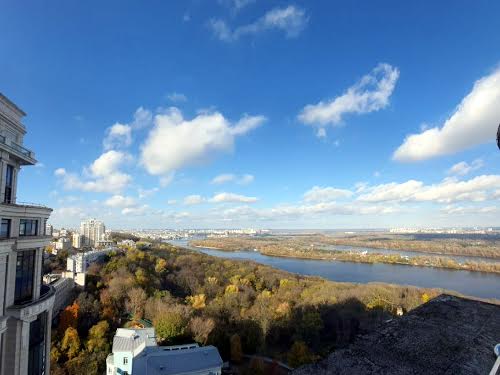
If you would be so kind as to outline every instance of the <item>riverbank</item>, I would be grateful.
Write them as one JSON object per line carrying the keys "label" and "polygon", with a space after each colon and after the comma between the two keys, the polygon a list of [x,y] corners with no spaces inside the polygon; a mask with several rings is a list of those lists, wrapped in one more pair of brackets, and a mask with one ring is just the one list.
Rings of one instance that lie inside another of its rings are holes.
{"label": "riverbank", "polygon": [[265,240],[239,237],[235,238],[203,239],[190,241],[189,244],[196,247],[201,247],[226,251],[255,250],[264,255],[278,257],[317,260],[339,261],[344,262],[367,263],[373,264],[378,263],[412,266],[441,268],[455,270],[463,270],[477,272],[487,272],[500,274],[500,262],[475,262],[469,261],[462,263],[450,258],[434,256],[419,256],[411,257],[394,254],[364,253],[317,249],[312,246],[305,248],[297,244],[292,244],[288,241],[281,244],[275,239]]}

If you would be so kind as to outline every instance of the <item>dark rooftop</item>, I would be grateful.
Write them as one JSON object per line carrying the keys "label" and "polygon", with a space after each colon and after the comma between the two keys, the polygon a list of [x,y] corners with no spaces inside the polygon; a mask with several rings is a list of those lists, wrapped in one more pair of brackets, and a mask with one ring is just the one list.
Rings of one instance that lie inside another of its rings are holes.
{"label": "dark rooftop", "polygon": [[293,375],[358,374],[488,374],[496,359],[493,351],[494,345],[500,342],[500,306],[483,302],[447,295],[441,295],[404,316],[386,323],[375,332],[360,337],[349,347],[330,354],[327,358],[314,365],[306,365],[292,372]]}

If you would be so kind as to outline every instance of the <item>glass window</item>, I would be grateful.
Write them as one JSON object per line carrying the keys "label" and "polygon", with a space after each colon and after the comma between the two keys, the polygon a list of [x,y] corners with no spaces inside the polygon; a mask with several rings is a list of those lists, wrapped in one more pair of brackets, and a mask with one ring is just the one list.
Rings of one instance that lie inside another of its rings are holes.
{"label": "glass window", "polygon": [[20,222],[19,232],[19,236],[36,236],[37,234],[37,225],[38,221],[34,219],[21,219]]}
{"label": "glass window", "polygon": [[38,316],[38,318],[30,324],[29,350],[28,367],[28,375],[34,375],[43,374],[45,371],[45,364],[46,360],[45,355],[45,339],[47,315],[46,313],[43,313]]}
{"label": "glass window", "polygon": [[11,203],[12,197],[12,189],[13,181],[14,169],[12,165],[7,165],[6,170],[6,180],[4,196],[4,202],[7,203]]}
{"label": "glass window", "polygon": [[10,230],[11,220],[9,219],[3,219],[1,220],[0,233],[0,238],[9,238],[10,236]]}
{"label": "glass window", "polygon": [[128,364],[128,359],[129,358],[125,357],[123,359],[123,364]]}
{"label": "glass window", "polygon": [[17,253],[16,268],[15,300],[15,303],[18,304],[31,300],[33,296],[33,289],[35,266],[35,258],[36,250],[28,250],[26,251],[21,251]]}

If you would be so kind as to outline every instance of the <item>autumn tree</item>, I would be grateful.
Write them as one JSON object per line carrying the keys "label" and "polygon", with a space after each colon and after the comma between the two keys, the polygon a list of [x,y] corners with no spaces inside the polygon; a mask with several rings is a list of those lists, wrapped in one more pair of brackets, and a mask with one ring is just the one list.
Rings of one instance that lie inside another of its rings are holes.
{"label": "autumn tree", "polygon": [[78,323],[79,307],[78,303],[76,301],[71,305],[66,307],[60,314],[60,320],[58,328],[60,336],[64,335],[68,327],[76,328]]}
{"label": "autumn tree", "polygon": [[231,361],[238,363],[241,362],[243,354],[242,352],[242,348],[240,336],[237,334],[235,334],[231,336],[230,341],[230,353]]}
{"label": "autumn tree", "polygon": [[205,294],[200,294],[196,295],[187,297],[187,301],[191,304],[194,309],[204,309],[202,308],[206,307],[206,298]]}
{"label": "autumn tree", "polygon": [[308,363],[312,362],[312,354],[304,342],[300,341],[296,341],[292,346],[288,354],[288,363],[290,366],[295,368]]}
{"label": "autumn tree", "polygon": [[204,319],[200,317],[196,317],[190,320],[189,329],[195,341],[203,345],[206,345],[209,336],[212,331],[215,327],[215,321],[211,318]]}
{"label": "autumn tree", "polygon": [[128,294],[128,298],[126,300],[125,305],[128,312],[132,314],[134,320],[138,320],[143,318],[144,312],[144,308],[147,297],[147,295],[143,289],[139,287],[131,289]]}
{"label": "autumn tree", "polygon": [[66,353],[69,360],[76,357],[80,349],[80,339],[78,333],[76,329],[72,327],[68,327],[65,332],[61,345],[61,350]]}
{"label": "autumn tree", "polygon": [[250,361],[249,368],[249,374],[254,375],[264,375],[265,370],[265,366],[264,361],[260,358],[255,358],[255,357]]}
{"label": "autumn tree", "polygon": [[106,321],[101,321],[90,328],[87,343],[87,351],[92,352],[105,352],[109,351],[109,345],[107,337],[109,330],[109,323]]}

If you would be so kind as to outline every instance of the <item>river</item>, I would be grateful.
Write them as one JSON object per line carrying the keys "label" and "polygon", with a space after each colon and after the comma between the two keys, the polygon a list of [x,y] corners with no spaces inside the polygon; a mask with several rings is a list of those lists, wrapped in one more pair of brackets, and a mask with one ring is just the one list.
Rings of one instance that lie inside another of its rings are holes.
{"label": "river", "polygon": [[375,282],[382,282],[431,288],[441,288],[456,291],[465,295],[483,298],[495,298],[500,299],[500,275],[490,273],[474,272],[459,270],[450,270],[437,268],[408,266],[403,265],[378,263],[372,264],[362,263],[296,259],[267,256],[254,251],[239,251],[229,252],[206,248],[197,248],[189,246],[186,240],[173,240],[168,243],[199,251],[206,254],[223,258],[250,260],[290,272],[304,275],[319,276],[333,281],[362,283]]}

